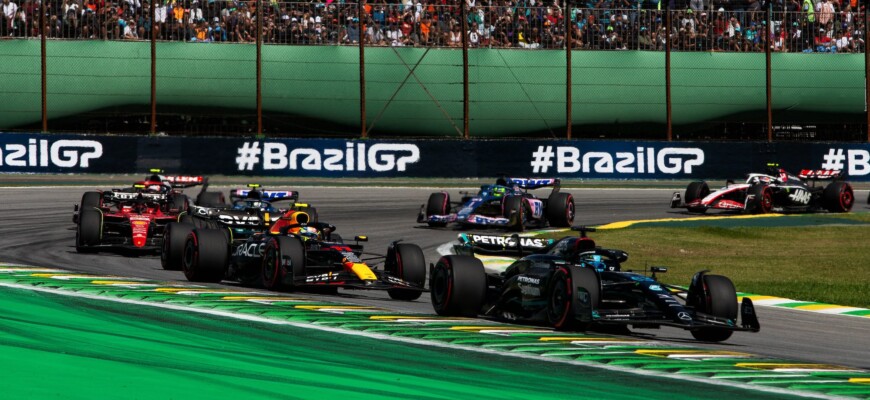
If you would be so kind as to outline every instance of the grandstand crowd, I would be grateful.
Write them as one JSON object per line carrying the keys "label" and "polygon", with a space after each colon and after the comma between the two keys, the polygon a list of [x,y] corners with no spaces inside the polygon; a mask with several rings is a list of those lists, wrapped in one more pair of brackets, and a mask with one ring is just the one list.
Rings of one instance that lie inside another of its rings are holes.
{"label": "grandstand crowd", "polygon": [[[854,0],[773,0],[772,4],[759,0],[669,0],[670,4],[659,3],[666,0],[595,0],[572,2],[531,0],[372,0],[363,4],[361,16],[358,4],[335,0],[318,0],[307,2],[283,2],[264,0],[262,8],[262,41],[267,44],[318,45],[358,45],[361,39],[368,46],[406,46],[461,47],[465,35],[469,47],[564,49],[570,39],[572,48],[600,50],[664,50],[669,39],[673,51],[764,52],[766,42],[777,52],[864,52],[864,9]],[[46,0],[47,38],[115,40],[151,40],[199,42],[255,42],[257,37],[257,1],[193,0],[155,0],[153,16],[148,0]],[[0,38],[39,38],[40,0],[2,0]],[[671,10],[671,27],[668,33],[665,15],[667,9]],[[467,24],[462,27],[463,5]]]}

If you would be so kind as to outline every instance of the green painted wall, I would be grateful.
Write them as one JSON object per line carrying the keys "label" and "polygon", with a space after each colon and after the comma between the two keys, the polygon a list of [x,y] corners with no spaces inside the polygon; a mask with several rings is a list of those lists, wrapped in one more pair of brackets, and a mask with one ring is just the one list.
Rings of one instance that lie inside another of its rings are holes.
{"label": "green painted wall", "polygon": [[[451,49],[393,48],[366,48],[367,121],[372,133],[405,132],[415,135],[460,136],[462,129],[462,51]],[[496,136],[550,130],[558,137],[565,130],[565,55],[564,51],[482,49],[469,51],[470,130],[474,136]],[[112,106],[150,104],[150,42],[50,41],[47,46],[49,119]],[[315,118],[358,127],[360,107],[358,52],[357,47],[263,46],[263,109]],[[573,51],[573,120],[576,124],[665,123],[664,53],[659,52]],[[194,105],[232,108],[254,112],[256,103],[255,46],[242,44],[159,43],[157,47],[157,100],[160,105]],[[765,112],[764,54],[709,53],[672,53],[673,122],[677,125],[724,119],[742,112]],[[858,114],[864,111],[864,54],[812,54],[773,54],[773,110]],[[0,56],[5,66],[0,72],[0,130],[40,120],[40,94],[39,41],[0,41]]]}

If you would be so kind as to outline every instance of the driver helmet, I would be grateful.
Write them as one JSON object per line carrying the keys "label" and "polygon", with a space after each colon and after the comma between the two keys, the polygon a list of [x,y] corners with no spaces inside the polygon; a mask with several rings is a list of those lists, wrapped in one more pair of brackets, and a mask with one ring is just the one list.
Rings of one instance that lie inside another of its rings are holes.
{"label": "driver helmet", "polygon": [[320,239],[320,232],[315,228],[311,226],[302,226],[298,228],[291,228],[291,232],[301,237],[303,241],[312,240],[316,240]]}
{"label": "driver helmet", "polygon": [[586,261],[588,264],[600,272],[605,271],[606,267],[605,263],[601,255],[594,254],[588,257]]}

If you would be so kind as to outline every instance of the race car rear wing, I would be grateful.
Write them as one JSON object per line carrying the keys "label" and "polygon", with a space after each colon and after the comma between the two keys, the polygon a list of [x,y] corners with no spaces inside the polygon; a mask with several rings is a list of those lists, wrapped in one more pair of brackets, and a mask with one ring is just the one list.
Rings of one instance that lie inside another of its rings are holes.
{"label": "race car rear wing", "polygon": [[467,233],[460,233],[458,236],[459,244],[454,247],[458,254],[462,254],[473,255],[474,253],[481,254],[491,254],[514,255],[521,256],[524,254],[537,253],[546,251],[555,243],[555,239],[547,239],[531,237],[522,237],[517,234],[509,235],[487,235]]}
{"label": "race car rear wing", "polygon": [[201,185],[204,183],[204,176],[170,175],[165,176],[161,176],[162,181],[170,183],[173,188],[184,188]]}
{"label": "race car rear wing", "polygon": [[249,185],[249,189],[234,189],[230,191],[230,197],[232,201],[248,198],[250,198],[252,190],[260,193],[258,199],[270,201],[272,202],[277,201],[290,200],[294,201],[298,200],[299,193],[291,190],[259,190],[259,185]]}
{"label": "race car rear wing", "polygon": [[161,182],[169,183],[174,188],[185,188],[200,185],[202,185],[206,179],[202,176],[174,175],[162,175],[164,171],[161,169],[153,168],[148,171],[153,175],[147,176],[143,179],[146,181],[153,181],[155,177]]}
{"label": "race car rear wing", "polygon": [[545,187],[553,187],[557,189],[560,187],[560,179],[556,178],[537,179],[531,178],[506,178],[506,181],[510,184],[514,184],[523,189],[527,189],[531,190],[540,188]]}
{"label": "race car rear wing", "polygon": [[835,179],[845,177],[841,170],[834,170],[820,169],[818,170],[804,169],[800,171],[798,176],[802,179],[815,180],[822,180]]}

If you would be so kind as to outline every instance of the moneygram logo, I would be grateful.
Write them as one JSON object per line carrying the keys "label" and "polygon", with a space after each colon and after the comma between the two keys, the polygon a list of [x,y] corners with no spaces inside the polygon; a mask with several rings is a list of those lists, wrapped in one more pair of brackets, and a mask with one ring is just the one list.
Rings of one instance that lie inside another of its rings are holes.
{"label": "moneygram logo", "polygon": [[637,147],[635,152],[582,152],[579,148],[571,146],[556,146],[554,152],[554,146],[538,146],[537,150],[533,152],[531,164],[534,173],[550,173],[550,168],[555,167],[557,173],[631,174],[671,174],[692,174],[693,168],[704,164],[705,157],[704,151],[698,148],[680,148],[666,147],[659,149],[651,147]]}
{"label": "moneygram logo", "polygon": [[29,139],[27,144],[7,144],[0,146],[0,166],[19,167],[34,167],[89,168],[91,160],[100,158],[103,153],[103,148],[100,142],[92,140],[58,140],[54,141],[46,140]]}
{"label": "moneygram logo", "polygon": [[264,170],[346,171],[372,171],[377,172],[406,171],[409,164],[417,163],[420,159],[420,150],[415,144],[398,144],[380,143],[374,144],[347,142],[345,148],[327,148],[323,149],[302,147],[290,148],[283,142],[245,142],[238,150],[236,160],[239,171],[252,171],[257,164]]}

